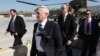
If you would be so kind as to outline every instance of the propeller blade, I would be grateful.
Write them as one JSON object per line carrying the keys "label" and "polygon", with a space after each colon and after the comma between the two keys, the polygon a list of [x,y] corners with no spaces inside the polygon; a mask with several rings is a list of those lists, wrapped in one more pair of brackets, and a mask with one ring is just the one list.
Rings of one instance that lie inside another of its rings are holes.
{"label": "propeller blade", "polygon": [[59,3],[55,4],[49,4],[44,6],[47,6],[57,5],[64,4],[68,4],[66,3]]}
{"label": "propeller blade", "polygon": [[31,5],[38,6],[40,5],[37,4],[28,2],[22,1],[17,0],[17,2],[18,2]]}
{"label": "propeller blade", "polygon": [[97,0],[87,0],[89,1],[98,2]]}
{"label": "propeller blade", "polygon": [[40,0],[43,1],[48,1],[46,0]]}

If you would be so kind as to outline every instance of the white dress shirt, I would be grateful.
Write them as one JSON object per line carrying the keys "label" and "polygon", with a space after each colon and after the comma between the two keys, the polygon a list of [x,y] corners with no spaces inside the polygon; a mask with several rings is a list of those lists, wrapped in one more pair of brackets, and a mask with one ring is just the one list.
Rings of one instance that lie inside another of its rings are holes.
{"label": "white dress shirt", "polygon": [[66,20],[66,16],[69,14],[67,13],[65,14],[64,15],[64,22]]}
{"label": "white dress shirt", "polygon": [[[43,37],[39,36],[35,36],[36,46],[37,50],[43,52],[44,52],[44,51],[41,45],[41,38]],[[39,24],[43,25],[41,26],[44,30],[45,25],[47,21],[47,20],[46,18],[43,22],[39,23],[37,28],[36,31],[36,32],[40,32],[39,29]]]}
{"label": "white dress shirt", "polygon": [[15,24],[16,14],[12,19],[10,27],[10,30],[13,32],[15,32]]}

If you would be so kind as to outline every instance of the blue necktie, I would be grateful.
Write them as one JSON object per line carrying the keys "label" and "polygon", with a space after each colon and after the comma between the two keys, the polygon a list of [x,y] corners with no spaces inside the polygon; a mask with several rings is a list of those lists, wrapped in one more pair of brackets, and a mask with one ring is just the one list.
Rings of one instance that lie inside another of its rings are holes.
{"label": "blue necktie", "polygon": [[39,24],[39,31],[42,31],[43,30],[42,25],[43,24]]}
{"label": "blue necktie", "polygon": [[12,16],[11,20],[12,18],[11,23],[10,30],[13,32],[15,32],[15,30],[14,26],[15,28],[14,23],[14,18]]}

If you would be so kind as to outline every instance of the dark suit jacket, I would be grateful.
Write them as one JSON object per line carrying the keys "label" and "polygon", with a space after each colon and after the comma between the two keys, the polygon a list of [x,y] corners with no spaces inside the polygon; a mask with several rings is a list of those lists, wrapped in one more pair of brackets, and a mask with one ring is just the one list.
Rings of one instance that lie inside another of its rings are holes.
{"label": "dark suit jacket", "polygon": [[98,39],[100,35],[100,32],[99,21],[93,18],[92,19],[92,23],[91,21],[92,27],[92,34],[90,35],[86,35],[84,31],[85,31],[85,18],[80,20],[78,35],[79,35],[79,38],[85,38],[89,36],[90,36],[92,40],[93,37],[93,39],[97,38]]}
{"label": "dark suit jacket", "polygon": [[[15,32],[16,32],[21,35],[25,34],[26,33],[26,29],[25,26],[26,28],[24,21],[22,17],[18,16],[16,16],[15,23],[14,27],[15,25]],[[11,20],[13,19],[11,19],[8,26],[7,31],[8,32],[10,32],[11,34],[10,28],[11,24]]]}
{"label": "dark suit jacket", "polygon": [[[46,36],[42,36],[41,42],[41,46],[42,46],[47,56],[60,56],[60,53],[62,45],[62,39],[59,26],[55,23],[50,21],[47,21],[45,26],[44,29],[46,31],[47,35]],[[33,36],[32,45],[31,52],[30,56],[36,56],[37,51],[36,46],[35,35],[34,35],[36,32],[37,27],[38,23],[37,22],[34,26]],[[48,36],[49,36],[49,37],[48,38]]]}
{"label": "dark suit jacket", "polygon": [[[61,32],[65,32],[61,34],[63,35],[62,36],[65,44],[66,44],[68,40],[73,40],[74,36],[75,36],[76,28],[75,17],[71,16],[73,15],[68,14],[66,17],[65,23],[64,20],[63,22],[64,18],[62,14],[58,16],[58,23],[60,26]],[[64,35],[64,33],[65,33],[65,34]]]}

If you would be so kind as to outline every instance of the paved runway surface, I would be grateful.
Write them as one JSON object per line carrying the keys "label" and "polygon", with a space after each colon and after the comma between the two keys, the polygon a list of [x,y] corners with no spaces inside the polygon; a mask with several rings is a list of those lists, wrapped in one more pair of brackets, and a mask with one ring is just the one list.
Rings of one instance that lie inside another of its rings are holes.
{"label": "paved runway surface", "polygon": [[[14,39],[13,36],[9,35],[11,34],[9,32],[6,36],[5,33],[5,32],[8,26],[9,22],[10,19],[8,18],[0,18],[0,48],[4,48],[12,46],[13,44]],[[34,23],[35,20],[36,22],[36,19],[32,17],[25,17],[24,20],[26,25],[27,33],[24,35],[22,40],[25,45],[27,41],[27,40],[31,40],[32,39],[32,35]]]}

